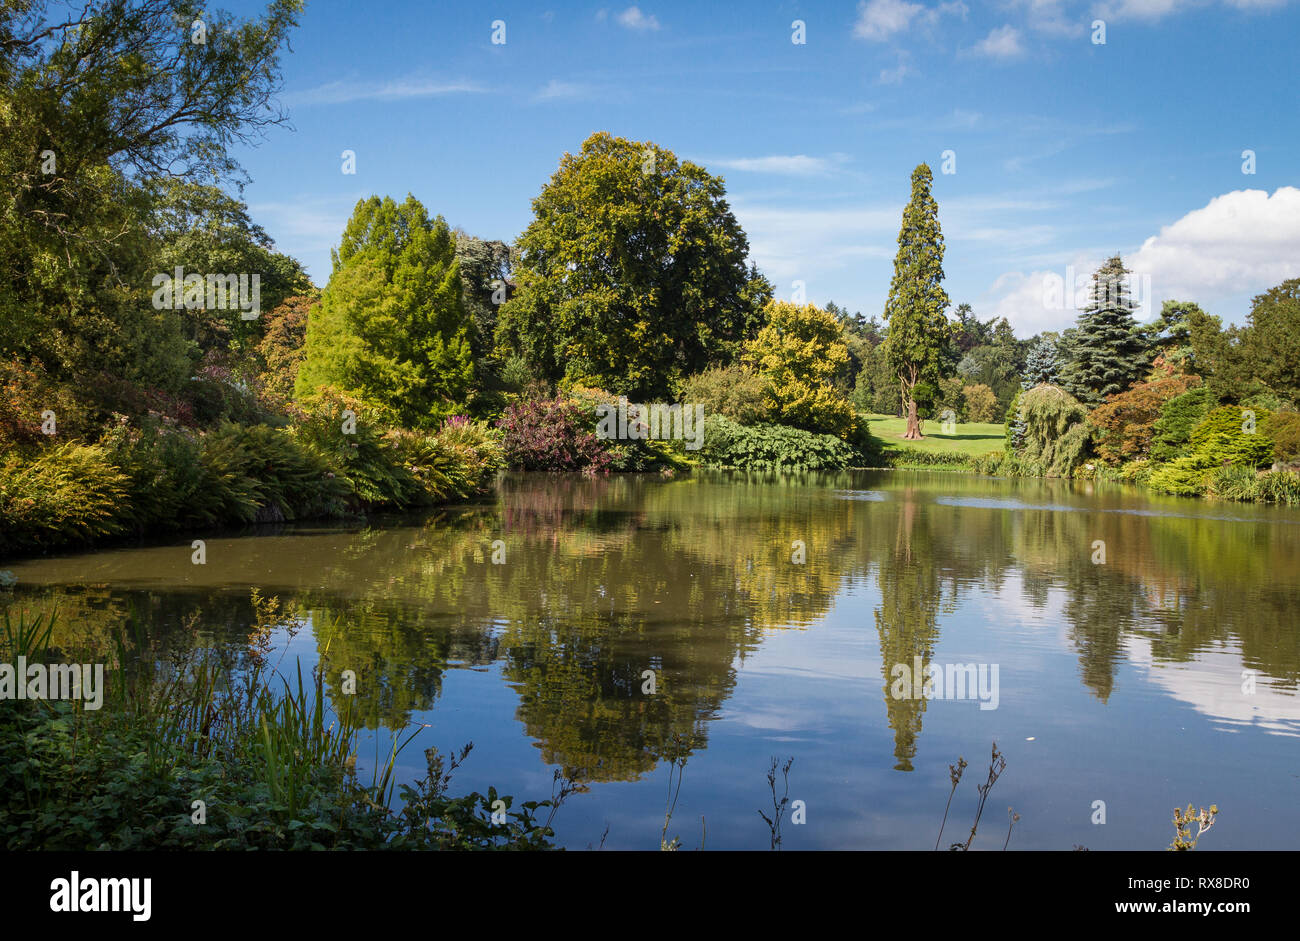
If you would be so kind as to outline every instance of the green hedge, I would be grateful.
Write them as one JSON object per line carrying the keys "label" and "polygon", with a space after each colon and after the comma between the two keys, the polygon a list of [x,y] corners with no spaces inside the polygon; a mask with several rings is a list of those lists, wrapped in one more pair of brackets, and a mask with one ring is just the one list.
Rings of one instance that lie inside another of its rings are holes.
{"label": "green hedge", "polygon": [[975,458],[971,455],[947,451],[935,451],[906,447],[901,447],[885,452],[884,457],[887,466],[899,468],[912,467],[943,467],[973,470],[975,466]]}

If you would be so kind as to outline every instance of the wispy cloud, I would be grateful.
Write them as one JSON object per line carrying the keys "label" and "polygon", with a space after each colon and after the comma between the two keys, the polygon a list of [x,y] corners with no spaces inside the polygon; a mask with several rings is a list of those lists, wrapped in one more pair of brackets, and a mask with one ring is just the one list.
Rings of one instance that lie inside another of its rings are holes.
{"label": "wispy cloud", "polygon": [[901,84],[903,80],[906,76],[914,71],[907,63],[906,53],[900,52],[897,67],[892,69],[882,69],[879,75],[879,82],[886,85]]}
{"label": "wispy cloud", "polygon": [[654,31],[661,28],[656,16],[643,13],[635,4],[616,16],[616,20],[619,24],[629,29],[641,31]]}
{"label": "wispy cloud", "polygon": [[[1096,14],[1104,18],[1156,21],[1174,13],[1207,5],[1206,0],[1106,0],[1096,5]],[[1224,5],[1247,12],[1255,12],[1279,9],[1287,5],[1290,0],[1223,0]]]}
{"label": "wispy cloud", "polygon": [[747,172],[800,176],[824,176],[845,163],[848,159],[848,155],[836,153],[826,157],[816,157],[804,155],[779,155],[751,158],[725,158],[704,161],[708,166]]}
{"label": "wispy cloud", "polygon": [[976,55],[997,59],[1009,59],[1018,57],[1023,55],[1025,51],[1021,39],[1021,32],[1011,25],[1005,25],[991,30],[989,34],[972,48],[971,52]]}
{"label": "wispy cloud", "polygon": [[535,101],[572,100],[583,99],[593,97],[597,92],[596,88],[589,85],[552,79],[542,88],[533,95]]}
{"label": "wispy cloud", "polygon": [[964,19],[969,11],[964,2],[944,2],[933,8],[903,0],[861,0],[858,5],[858,15],[853,31],[854,37],[871,41],[884,42],[906,32],[915,25],[933,26],[943,14],[957,15]]}
{"label": "wispy cloud", "polygon": [[733,210],[749,237],[752,257],[783,291],[793,279],[804,279],[815,294],[819,283],[827,276],[851,268],[868,258],[891,259],[896,249],[895,239],[901,219],[902,205],[890,206],[851,205],[834,208],[763,205],[736,198],[733,202]]}
{"label": "wispy cloud", "polygon": [[475,82],[465,80],[443,81],[419,78],[400,78],[381,83],[370,83],[352,80],[340,80],[302,91],[286,93],[283,97],[286,104],[337,104],[368,100],[393,101],[461,94],[487,92],[486,88]]}

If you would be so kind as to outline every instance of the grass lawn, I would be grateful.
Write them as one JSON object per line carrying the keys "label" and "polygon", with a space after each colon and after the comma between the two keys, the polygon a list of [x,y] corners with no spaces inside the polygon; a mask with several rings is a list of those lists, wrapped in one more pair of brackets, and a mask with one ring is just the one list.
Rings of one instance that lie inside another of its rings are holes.
{"label": "grass lawn", "polygon": [[871,414],[864,416],[869,421],[871,433],[884,441],[887,450],[909,447],[925,451],[944,451],[977,456],[1004,449],[1005,423],[957,423],[954,434],[942,434],[940,423],[933,421],[922,421],[922,432],[925,437],[919,441],[909,441],[902,439],[906,429],[906,419],[883,415]]}

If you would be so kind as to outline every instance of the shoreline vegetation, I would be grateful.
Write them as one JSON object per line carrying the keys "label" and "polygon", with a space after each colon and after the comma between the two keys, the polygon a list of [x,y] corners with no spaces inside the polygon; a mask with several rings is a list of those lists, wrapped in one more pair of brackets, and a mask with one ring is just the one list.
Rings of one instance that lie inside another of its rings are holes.
{"label": "shoreline vegetation", "polygon": [[[1137,323],[1119,255],[1100,266],[1073,326],[1021,340],[1004,317],[980,320],[968,304],[952,304],[943,286],[944,239],[929,165],[914,168],[887,301],[879,317],[806,300],[801,280],[787,301],[756,265],[722,177],[658,144],[597,132],[565,155],[532,202],[532,220],[513,243],[478,238],[427,209],[414,195],[361,198],[339,237],[322,287],[251,218],[234,149],[284,129],[281,65],[303,4],[277,0],[251,19],[211,10],[201,45],[177,31],[174,0],[92,1],[74,18],[28,4],[0,12],[0,165],[7,175],[0,208],[0,557],[99,545],[115,538],[443,505],[489,494],[500,470],[681,474],[696,466],[793,470],[916,465],[1008,475],[1127,480],[1170,494],[1300,504],[1300,278],[1257,296],[1243,326],[1228,326],[1190,301],[1169,301],[1150,323]],[[108,708],[92,716],[48,702],[5,710],[0,735],[6,844],[52,848],[135,847],[543,846],[568,785],[558,780],[551,801],[523,804],[503,831],[482,822],[496,794],[446,797],[448,775],[467,754],[428,756],[428,772],[393,811],[392,760],[367,787],[346,774],[354,728],[345,715],[328,720],[319,673],[272,692],[271,674],[237,677],[202,659],[166,668],[145,639],[122,637]],[[602,436],[598,414],[627,401],[705,410],[698,450],[681,437]],[[981,454],[926,438],[925,421],[986,428],[1005,418],[1004,444]],[[3,597],[8,653],[48,655],[49,620],[11,622]],[[220,783],[229,812],[220,826],[187,830],[178,810]],[[906,446],[872,433],[899,420]]]}

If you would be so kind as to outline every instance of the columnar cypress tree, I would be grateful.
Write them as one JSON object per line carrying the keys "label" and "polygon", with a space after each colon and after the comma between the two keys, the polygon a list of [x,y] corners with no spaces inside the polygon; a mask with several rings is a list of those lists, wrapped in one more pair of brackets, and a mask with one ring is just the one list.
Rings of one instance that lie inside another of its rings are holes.
{"label": "columnar cypress tree", "polygon": [[1133,307],[1125,277],[1128,273],[1117,253],[1104,263],[1093,276],[1092,296],[1088,305],[1080,314],[1076,328],[1065,333],[1066,360],[1061,371],[1061,385],[1082,402],[1092,405],[1100,404],[1107,396],[1124,391],[1143,376],[1148,366],[1147,345],[1133,316]]}
{"label": "columnar cypress tree", "polygon": [[951,326],[944,313],[950,301],[942,287],[944,242],[939,223],[937,204],[931,193],[932,171],[925,163],[917,166],[912,175],[912,195],[903,215],[894,271],[884,317],[888,323],[888,334],[884,345],[887,362],[900,379],[907,420],[906,439],[916,440],[922,437],[915,396],[917,384],[926,381],[937,385],[945,351],[951,339]]}

